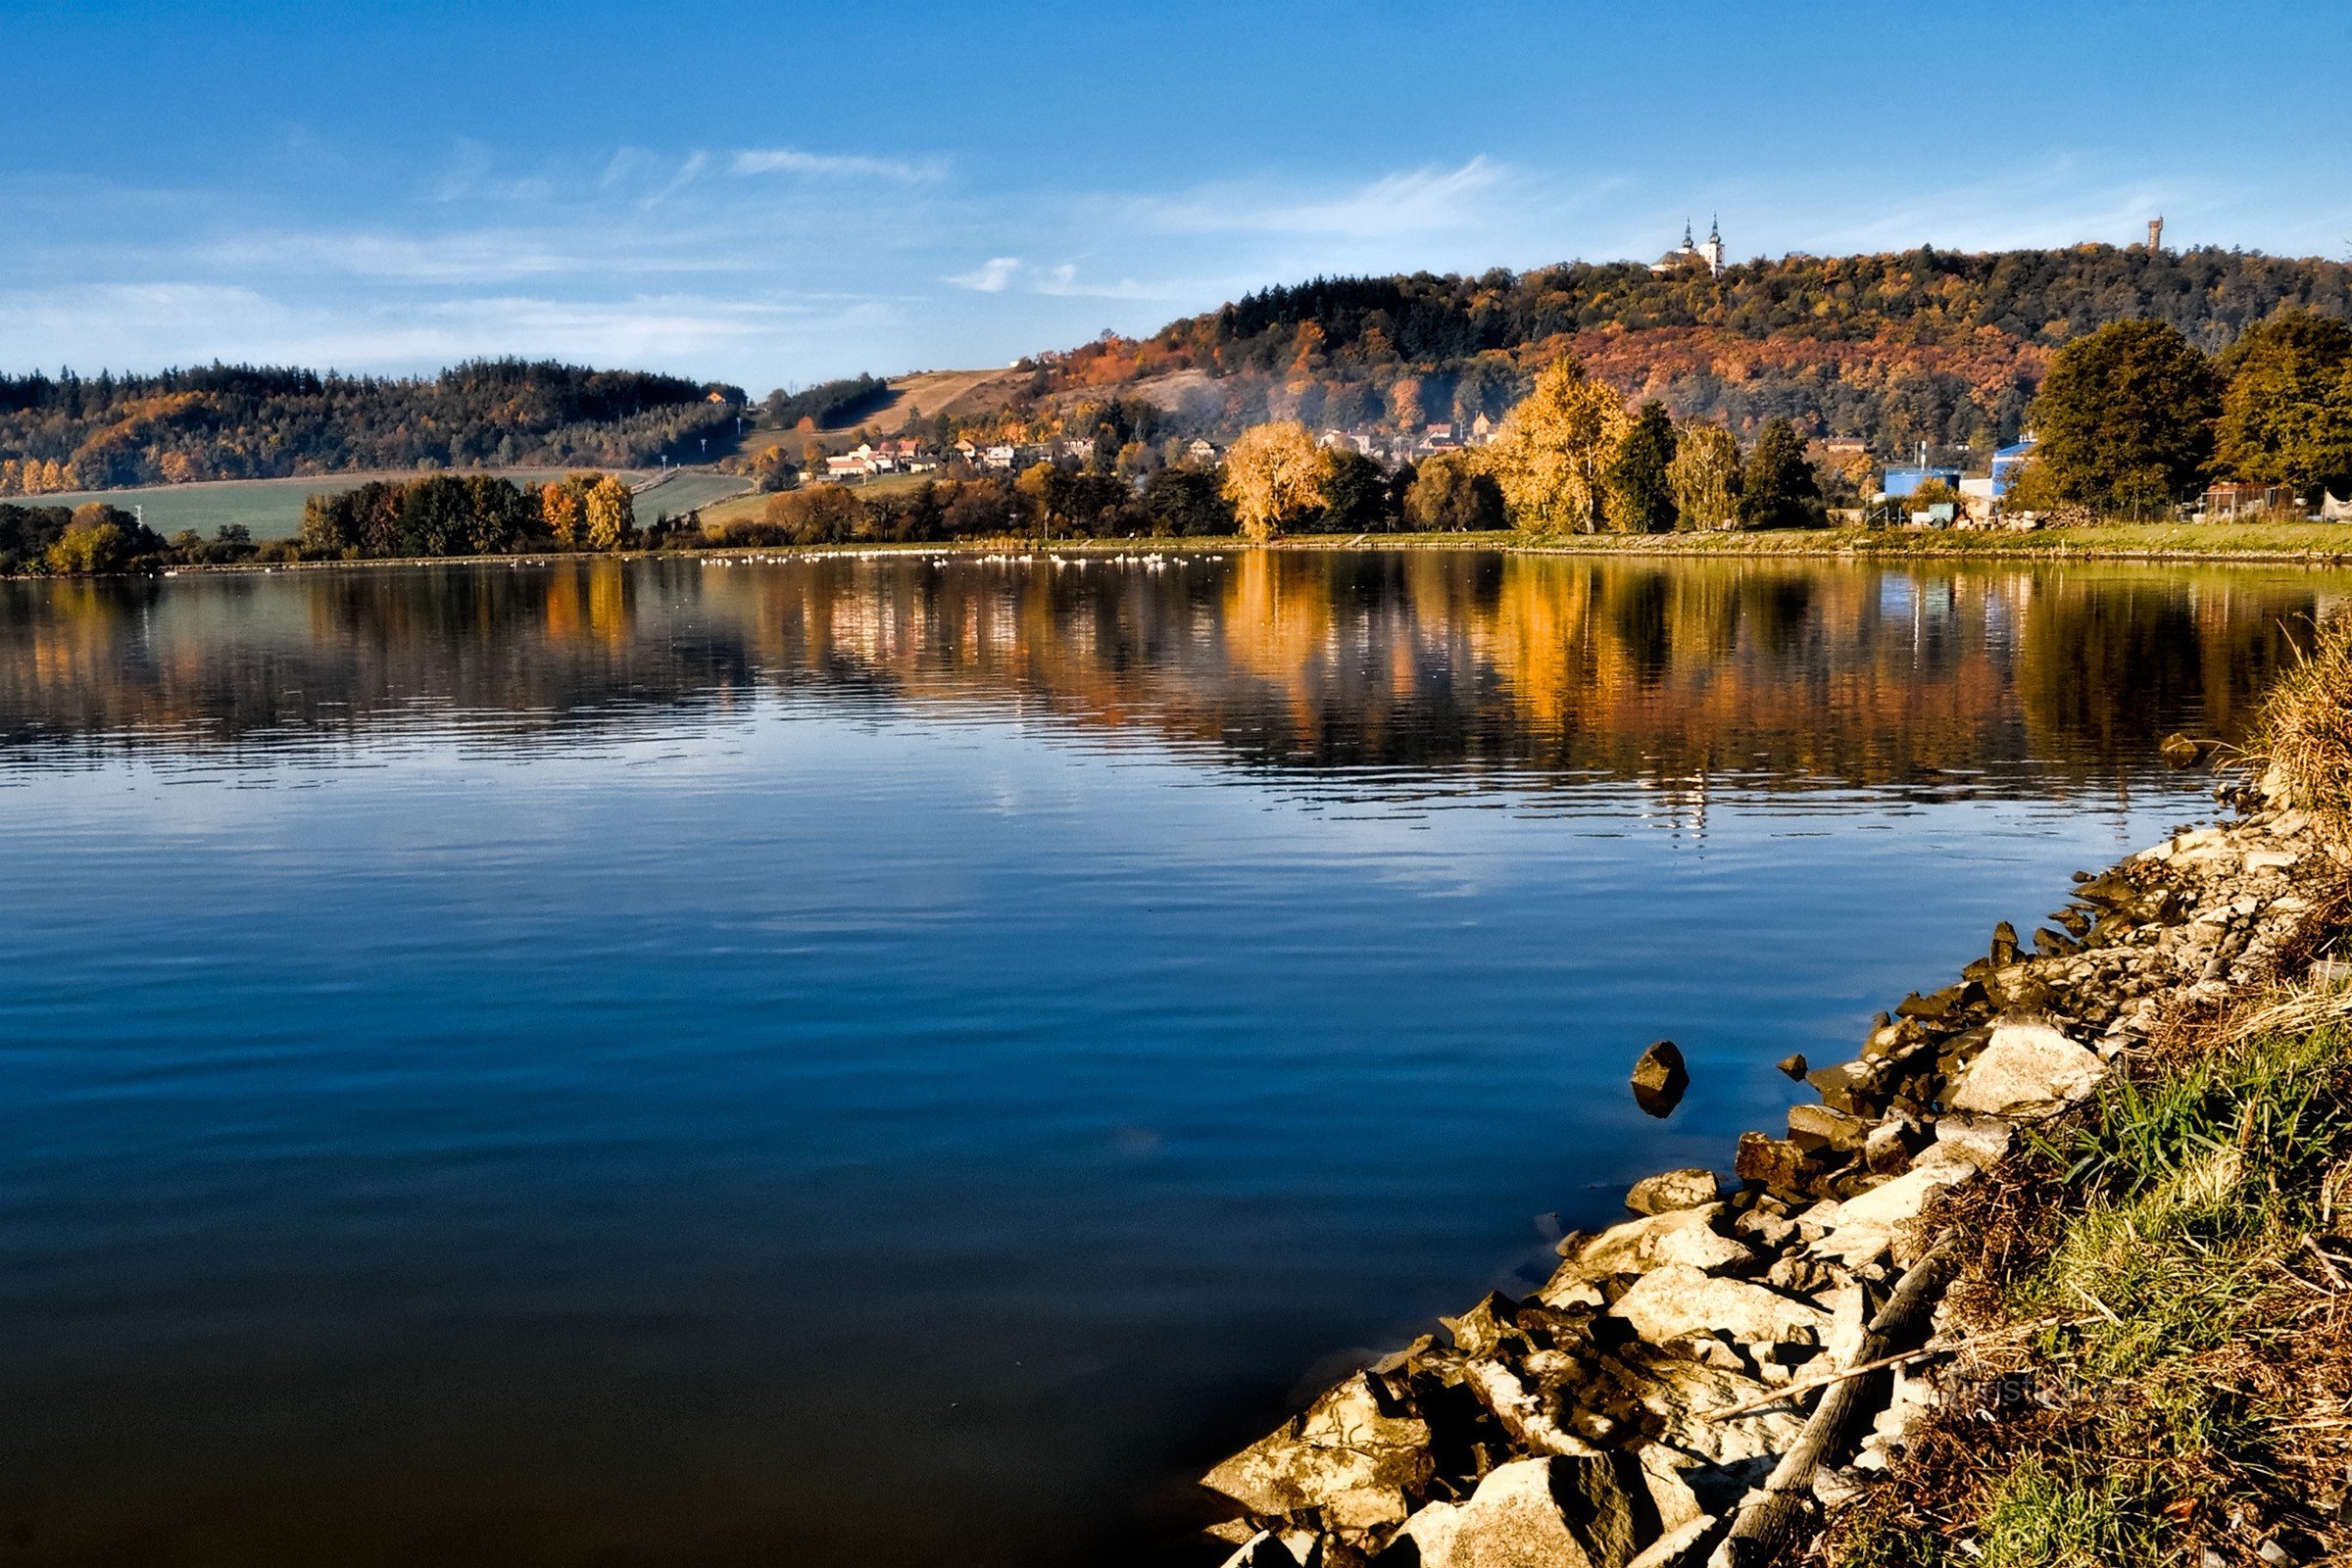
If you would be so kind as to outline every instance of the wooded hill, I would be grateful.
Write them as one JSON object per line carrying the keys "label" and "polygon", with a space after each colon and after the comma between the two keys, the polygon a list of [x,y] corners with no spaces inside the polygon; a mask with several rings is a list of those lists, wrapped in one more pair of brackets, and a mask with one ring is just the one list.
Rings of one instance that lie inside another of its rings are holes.
{"label": "wooded hill", "polygon": [[743,394],[664,375],[503,360],[467,363],[426,379],[346,377],[299,369],[220,366],[138,376],[0,376],[0,494],[24,495],[198,479],[275,477],[337,471],[482,466],[628,466],[647,464],[697,434],[732,422],[734,408],[709,399],[714,389],[740,403]]}
{"label": "wooded hill", "polygon": [[1564,351],[1632,399],[1661,399],[1677,416],[1715,419],[1749,435],[1773,417],[1791,417],[1806,435],[1861,438],[1887,456],[1916,446],[2013,440],[2052,350],[2106,321],[2142,317],[2168,321],[2210,352],[2285,306],[2352,317],[2352,265],[2208,249],[2179,253],[2089,244],[2066,250],[1967,254],[1934,251],[1839,258],[1797,256],[1735,265],[1716,277],[1697,266],[1662,273],[1636,263],[1570,264],[1530,272],[1321,279],[1258,292],[1212,313],[1178,320],[1146,340],[1108,338],[1051,361],[1054,390],[1141,386],[1196,423],[1232,430],[1271,417],[1330,426],[1499,418],[1543,365]]}

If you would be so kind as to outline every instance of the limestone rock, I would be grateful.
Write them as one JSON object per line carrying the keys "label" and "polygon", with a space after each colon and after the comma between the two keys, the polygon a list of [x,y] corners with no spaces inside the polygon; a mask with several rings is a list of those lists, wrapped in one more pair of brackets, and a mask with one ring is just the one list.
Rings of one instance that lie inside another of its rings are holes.
{"label": "limestone rock", "polygon": [[1447,1331],[1455,1347],[1472,1357],[1490,1356],[1506,1340],[1518,1337],[1515,1302],[1498,1293],[1492,1293],[1468,1312],[1454,1317],[1442,1317],[1438,1320]]}
{"label": "limestone rock", "polygon": [[1911,1156],[1902,1126],[1895,1123],[1886,1123],[1871,1129],[1865,1137],[1862,1152],[1862,1162],[1865,1169],[1877,1174],[1895,1175],[1908,1168]]}
{"label": "limestone rock", "polygon": [[1757,1183],[1778,1196],[1802,1199],[1810,1182],[1820,1174],[1820,1167],[1801,1147],[1790,1141],[1771,1139],[1761,1133],[1743,1133],[1738,1142],[1735,1169],[1740,1181]]}
{"label": "limestone rock", "polygon": [[1917,1219],[1930,1197],[1973,1173],[1970,1167],[1955,1165],[1920,1167],[1840,1202],[1835,1228],[1840,1230],[1859,1226],[1889,1230]]}
{"label": "limestone rock", "polygon": [[2048,1113],[2092,1092],[2107,1071],[2097,1055],[2044,1023],[2005,1022],[1996,1026],[1985,1048],[1969,1068],[1949,1103],[1954,1110],[2000,1116]]}
{"label": "limestone rock", "polygon": [[1713,1515],[1701,1515],[1663,1535],[1627,1563],[1624,1568],[1697,1568],[1704,1562],[1710,1538],[1718,1523]]}
{"label": "limestone rock", "polygon": [[1634,1096],[1642,1110],[1654,1117],[1666,1117],[1678,1105],[1690,1083],[1687,1065],[1678,1047],[1671,1040],[1660,1040],[1646,1049],[1635,1066],[1631,1079]]}
{"label": "limestone rock", "polygon": [[1698,1208],[1716,1202],[1721,1196],[1720,1185],[1714,1172],[1701,1168],[1689,1168],[1647,1177],[1633,1184],[1625,1200],[1626,1207],[1637,1214],[1653,1216],[1675,1211]]}
{"label": "limestone rock", "polygon": [[1793,1080],[1802,1081],[1808,1070],[1807,1058],[1800,1053],[1795,1053],[1784,1058],[1776,1064],[1778,1070]]}
{"label": "limestone rock", "polygon": [[1682,1473],[1689,1461],[1657,1444],[1645,1445],[1637,1453],[1642,1485],[1647,1493],[1659,1530],[1670,1533],[1707,1514]]}
{"label": "limestone rock", "polygon": [[1430,1503],[1412,1514],[1397,1534],[1395,1544],[1377,1560],[1383,1564],[1397,1561],[1413,1561],[1426,1568],[1446,1563],[1465,1505],[1441,1501]]}
{"label": "limestone rock", "polygon": [[1281,1540],[1269,1532],[1261,1531],[1253,1536],[1226,1560],[1222,1568],[1301,1568],[1302,1560]]}
{"label": "limestone rock", "polygon": [[1610,1456],[1525,1459],[1498,1467],[1484,1478],[1467,1503],[1431,1506],[1415,1513],[1403,1532],[1419,1549],[1424,1568],[1621,1568],[1634,1554],[1636,1513]]}
{"label": "limestone rock", "polygon": [[1708,1227],[1688,1226],[1661,1237],[1652,1251],[1658,1265],[1678,1263],[1697,1268],[1709,1274],[1742,1270],[1756,1264],[1756,1256],[1749,1249]]}
{"label": "limestone rock", "polygon": [[2006,1120],[1956,1113],[1940,1118],[1936,1127],[1936,1141],[1915,1159],[1917,1165],[1961,1164],[1977,1170],[1989,1170],[2006,1156],[2014,1141],[2013,1127]]}
{"label": "limestone rock", "polygon": [[1703,1269],[1727,1266],[1749,1256],[1745,1249],[1715,1232],[1712,1227],[1725,1212],[1723,1204],[1712,1202],[1702,1207],[1673,1210],[1614,1226],[1588,1243],[1569,1260],[1573,1276],[1593,1280],[1613,1275],[1643,1273],[1670,1261],[1682,1261]]}
{"label": "limestone rock", "polygon": [[1396,1406],[1396,1402],[1360,1371],[1332,1389],[1279,1430],[1213,1468],[1201,1483],[1260,1516],[1284,1515],[1309,1508],[1322,1508],[1335,1523],[1344,1518],[1356,1528],[1406,1517],[1406,1494],[1426,1486],[1431,1476],[1428,1424]]}
{"label": "limestone rock", "polygon": [[[1766,1460],[1788,1450],[1802,1431],[1805,1415],[1785,1406],[1775,1406],[1725,1419],[1718,1412],[1753,1402],[1770,1391],[1761,1381],[1739,1370],[1705,1364],[1689,1358],[1637,1351],[1620,1356],[1613,1365],[1612,1375],[1657,1426],[1657,1444],[1720,1469]],[[1695,1472],[1686,1472],[1686,1480],[1695,1485]]]}
{"label": "limestone rock", "polygon": [[1831,1315],[1809,1302],[1794,1299],[1758,1285],[1710,1275],[1687,1264],[1669,1263],[1643,1276],[1611,1309],[1611,1315],[1625,1320],[1642,1339],[1653,1345],[1713,1334],[1744,1343],[1818,1343],[1831,1326]]}
{"label": "limestone rock", "polygon": [[1520,1447],[1542,1454],[1582,1457],[1596,1452],[1591,1444],[1556,1424],[1545,1411],[1544,1397],[1501,1364],[1491,1361],[1472,1361],[1463,1370],[1463,1379]]}
{"label": "limestone rock", "polygon": [[1842,1152],[1859,1148],[1870,1130],[1857,1116],[1824,1104],[1799,1104],[1789,1108],[1787,1117],[1790,1140],[1809,1150],[1829,1149]]}

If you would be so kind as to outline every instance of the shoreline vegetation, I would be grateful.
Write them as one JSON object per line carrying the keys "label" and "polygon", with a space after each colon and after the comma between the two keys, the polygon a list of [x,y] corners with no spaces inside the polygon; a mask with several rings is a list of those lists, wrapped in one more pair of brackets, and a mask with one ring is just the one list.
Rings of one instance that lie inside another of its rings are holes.
{"label": "shoreline vegetation", "polygon": [[[1742,1135],[1729,1173],[1683,1169],[1634,1183],[1623,1224],[1562,1239],[1558,1271],[1524,1298],[1493,1294],[1406,1347],[1348,1374],[1274,1432],[1207,1472],[1232,1568],[1468,1568],[1536,1562],[1591,1568],[1922,1568],[2344,1562],[2352,1551],[2352,619],[2325,624],[2268,697],[2241,781],[2216,791],[2232,819],[2176,835],[2078,882],[2067,905],[2026,942],[2005,922],[1957,981],[1881,1013],[1854,1059],[1811,1070],[1801,1055],[1781,1064],[1816,1093],[1788,1111],[1788,1136]],[[1680,1068],[1663,1041],[1634,1070],[1637,1099]]]}
{"label": "shoreline vegetation", "polygon": [[[2119,522],[2049,528],[2032,533],[1829,529],[1654,535],[1577,534],[1540,535],[1514,530],[1471,532],[1372,532],[1355,535],[1294,535],[1262,543],[1227,536],[1152,535],[1078,539],[1007,533],[946,541],[776,544],[697,544],[665,548],[638,546],[608,552],[543,549],[509,553],[183,562],[161,568],[164,575],[493,564],[546,565],[580,560],[724,559],[730,561],[782,561],[849,555],[968,558],[1010,554],[1114,557],[1176,552],[1202,555],[1262,551],[1307,553],[1345,550],[1481,551],[1527,555],[1964,562],[2111,562],[2352,565],[2352,523],[2190,524]],[[51,573],[0,573],[0,580],[45,580]]]}

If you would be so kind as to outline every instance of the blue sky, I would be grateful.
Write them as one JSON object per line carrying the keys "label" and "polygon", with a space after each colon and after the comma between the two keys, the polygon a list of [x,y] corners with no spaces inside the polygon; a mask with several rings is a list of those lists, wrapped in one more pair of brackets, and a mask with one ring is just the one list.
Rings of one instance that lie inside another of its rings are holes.
{"label": "blue sky", "polygon": [[15,67],[0,183],[0,367],[141,369],[220,358],[411,371],[499,352],[662,368],[767,389],[853,371],[990,365],[1112,329],[1138,332],[1267,283],[1343,270],[1522,269],[1567,258],[1650,257],[1718,211],[1735,256],[2131,240],[2161,211],[2171,242],[2352,257],[2352,160],[2332,73],[2352,52],[2352,9],[2338,4],[1659,4],[820,6],[28,4],[0,0],[0,40]]}

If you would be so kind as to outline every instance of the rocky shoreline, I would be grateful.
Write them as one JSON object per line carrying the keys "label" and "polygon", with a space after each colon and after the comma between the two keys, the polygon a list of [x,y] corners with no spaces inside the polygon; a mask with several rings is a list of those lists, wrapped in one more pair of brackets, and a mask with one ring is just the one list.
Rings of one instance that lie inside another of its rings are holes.
{"label": "rocky shoreline", "polygon": [[1561,1240],[1558,1270],[1524,1299],[1496,1294],[1331,1389],[1278,1430],[1210,1470],[1202,1484],[1236,1509],[1212,1534],[1237,1547],[1227,1568],[1732,1568],[1778,1561],[1902,1451],[1907,1429],[1940,1399],[1958,1346],[1942,1334],[1941,1287],[1957,1260],[1935,1221],[1938,1205],[1993,1171],[2034,1126],[2083,1100],[2175,1010],[2206,1004],[2273,974],[2314,906],[2307,887],[2334,864],[2316,825],[2271,780],[2219,792],[2235,819],[2178,835],[2096,875],[2080,872],[2069,905],[2025,943],[2005,923],[1956,982],[1883,1013],[1853,1058],[1804,1075],[1819,1099],[1790,1108],[1787,1136],[1743,1135],[1728,1182],[1707,1170],[1669,1171],[1634,1185],[1624,1224]]}

